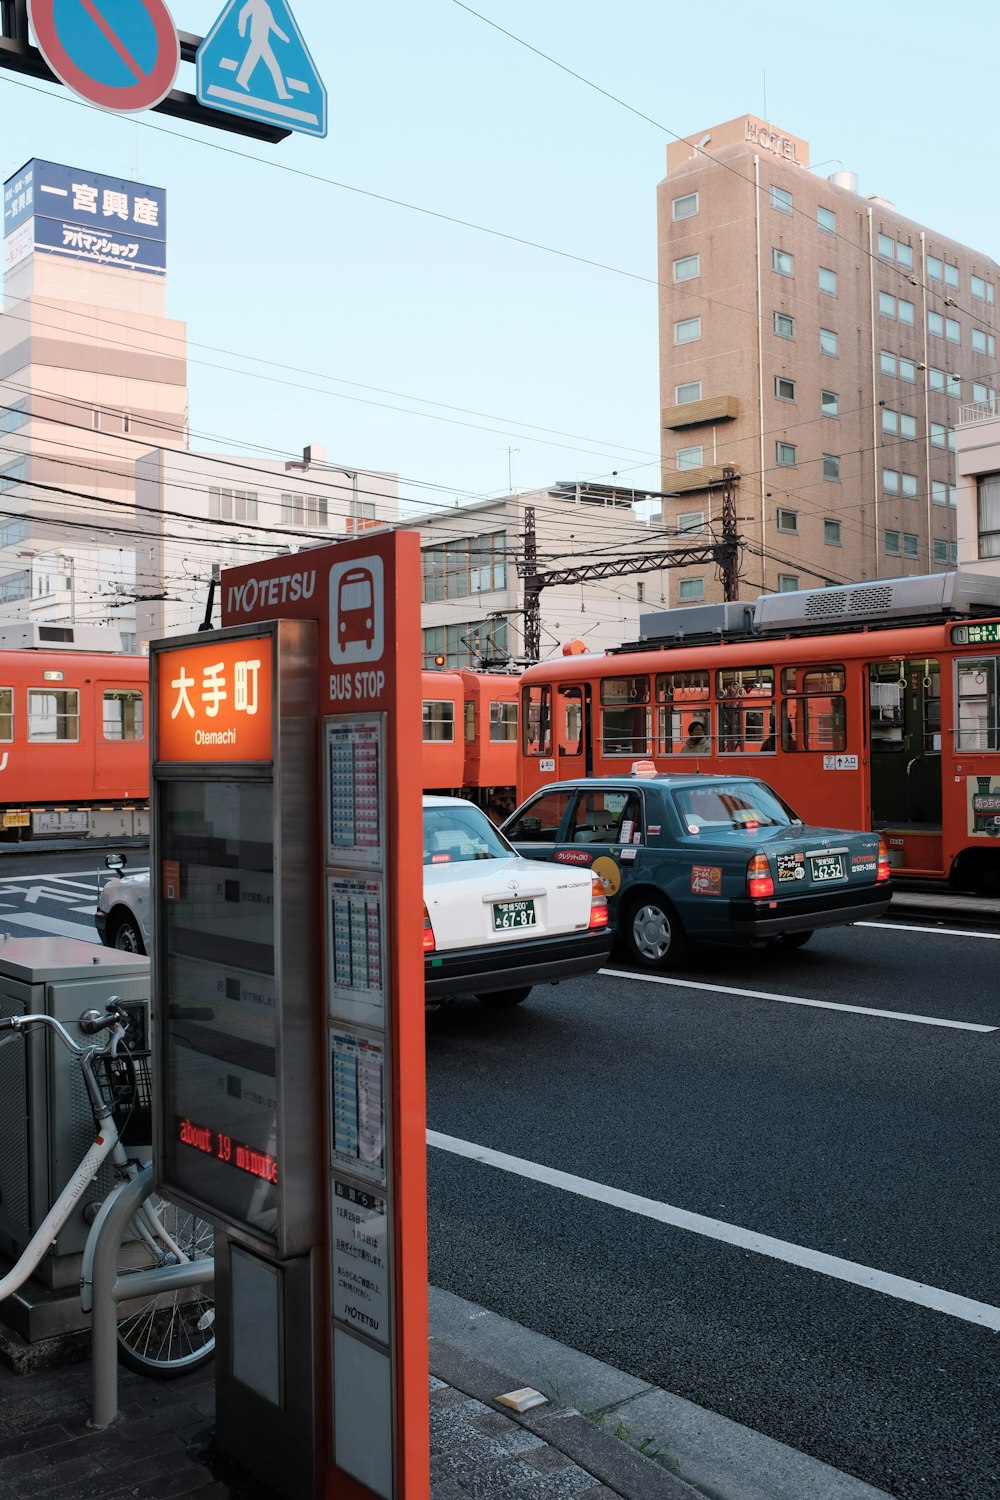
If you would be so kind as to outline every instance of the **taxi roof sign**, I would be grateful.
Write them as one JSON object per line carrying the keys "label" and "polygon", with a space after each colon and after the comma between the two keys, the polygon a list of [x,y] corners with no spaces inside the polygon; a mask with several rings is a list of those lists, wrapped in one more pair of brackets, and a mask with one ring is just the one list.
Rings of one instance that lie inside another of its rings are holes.
{"label": "taxi roof sign", "polygon": [[651,777],[657,775],[657,769],[655,763],[649,759],[645,759],[634,762],[631,767],[631,774],[635,776],[646,777]]}

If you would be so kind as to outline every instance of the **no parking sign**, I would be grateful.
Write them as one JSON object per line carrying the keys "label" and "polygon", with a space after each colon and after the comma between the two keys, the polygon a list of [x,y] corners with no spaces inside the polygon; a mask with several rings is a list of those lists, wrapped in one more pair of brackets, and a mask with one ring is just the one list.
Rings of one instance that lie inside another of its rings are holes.
{"label": "no parking sign", "polygon": [[86,101],[117,113],[137,113],[160,103],[172,89],[181,58],[177,29],[163,0],[28,0],[28,13],[39,49],[57,77]]}

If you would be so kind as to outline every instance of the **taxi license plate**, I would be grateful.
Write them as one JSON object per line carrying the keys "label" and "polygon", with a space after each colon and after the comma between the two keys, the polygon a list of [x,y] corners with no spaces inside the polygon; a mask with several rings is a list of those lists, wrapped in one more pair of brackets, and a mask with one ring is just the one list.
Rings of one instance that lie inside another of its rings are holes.
{"label": "taxi license plate", "polygon": [[533,900],[518,900],[493,903],[492,908],[494,930],[518,929],[535,925],[535,909]]}
{"label": "taxi license plate", "polygon": [[845,874],[844,869],[843,856],[839,855],[812,857],[810,861],[812,879],[814,883],[843,879]]}
{"label": "taxi license plate", "polygon": [[26,811],[22,812],[8,812],[3,814],[3,827],[7,828],[16,827],[26,827],[30,825],[30,813]]}

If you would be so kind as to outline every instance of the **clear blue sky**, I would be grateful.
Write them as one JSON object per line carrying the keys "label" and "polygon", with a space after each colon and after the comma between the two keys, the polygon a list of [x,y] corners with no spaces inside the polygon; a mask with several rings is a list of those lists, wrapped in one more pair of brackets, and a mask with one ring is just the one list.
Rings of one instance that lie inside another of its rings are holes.
{"label": "clear blue sky", "polygon": [[[810,142],[812,161],[858,172],[861,192],[890,197],[901,212],[1000,259],[1000,203],[994,185],[989,59],[996,56],[1000,13],[988,6],[958,22],[938,3],[748,4],[722,0],[709,13],[661,0],[481,1],[479,12],[659,122],[637,118],[449,0],[384,0],[353,5],[297,0],[295,14],[329,90],[331,127],[324,142],[297,136],[273,148],[147,114],[132,122],[72,102],[67,90],[38,84],[31,92],[0,74],[0,177],[35,156],[162,185],[168,190],[169,313],[188,322],[192,427],[195,447],[297,453],[306,442],[326,443],[331,461],[400,472],[404,496],[436,503],[506,493],[509,457],[515,489],[617,472],[636,486],[659,487],[655,195],[668,141],[752,111]],[[394,198],[633,273],[615,274],[368,198],[335,183]],[[167,0],[178,28],[205,33],[222,0]],[[193,89],[193,70],[182,64],[179,86]]]}

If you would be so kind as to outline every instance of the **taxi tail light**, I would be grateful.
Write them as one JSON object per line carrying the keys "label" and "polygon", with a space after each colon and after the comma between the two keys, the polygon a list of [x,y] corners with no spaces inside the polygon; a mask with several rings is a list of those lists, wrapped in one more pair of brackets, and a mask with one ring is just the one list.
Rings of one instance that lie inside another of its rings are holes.
{"label": "taxi tail light", "polygon": [[767,856],[761,853],[757,853],[751,857],[747,870],[747,893],[752,898],[766,898],[774,895],[774,884]]}
{"label": "taxi tail light", "polygon": [[428,912],[425,904],[423,908],[423,949],[425,953],[435,951],[436,943]]}
{"label": "taxi tail light", "polygon": [[598,876],[592,876],[592,892],[589,930],[596,930],[608,927],[609,917],[607,899],[603,884]]}
{"label": "taxi tail light", "polygon": [[891,865],[888,847],[884,839],[879,837],[878,864],[876,883],[888,881],[891,876]]}

